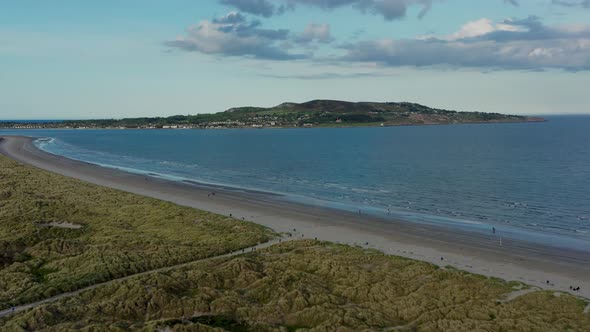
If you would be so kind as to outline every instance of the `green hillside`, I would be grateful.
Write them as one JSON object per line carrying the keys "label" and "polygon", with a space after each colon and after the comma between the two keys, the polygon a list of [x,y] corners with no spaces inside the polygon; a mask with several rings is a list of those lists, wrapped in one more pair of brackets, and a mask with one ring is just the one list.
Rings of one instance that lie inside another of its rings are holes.
{"label": "green hillside", "polygon": [[418,104],[403,102],[353,102],[330,100],[314,100],[303,103],[284,103],[274,107],[265,108],[257,107],[242,107],[232,108],[226,111],[212,114],[184,115],[178,115],[167,117],[155,117],[91,120],[66,121],[55,123],[32,124],[0,123],[0,127],[54,128],[59,127],[84,128],[107,128],[111,127],[124,128],[227,128],[254,127],[327,127],[366,126],[428,125],[445,124],[512,122],[545,121],[543,119],[495,113],[471,112],[463,112],[433,108]]}

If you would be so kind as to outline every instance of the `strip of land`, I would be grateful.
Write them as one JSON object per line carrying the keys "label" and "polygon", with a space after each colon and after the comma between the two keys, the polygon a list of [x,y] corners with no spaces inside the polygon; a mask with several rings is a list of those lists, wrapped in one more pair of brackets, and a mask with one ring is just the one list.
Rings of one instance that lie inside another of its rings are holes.
{"label": "strip of land", "polygon": [[[590,256],[587,252],[558,248],[546,245],[506,239],[501,242],[492,234],[486,235],[476,234],[419,224],[387,221],[378,218],[322,208],[291,203],[266,193],[237,191],[229,188],[212,187],[193,183],[176,182],[130,173],[73,160],[43,152],[35,147],[30,137],[5,137],[0,143],[0,152],[22,163],[92,183],[163,200],[190,207],[254,222],[271,228],[278,232],[290,233],[299,238],[315,239],[362,246],[379,250],[386,253],[426,261],[442,266],[451,266],[474,273],[527,283],[545,289],[558,290],[590,298]],[[580,287],[580,291],[570,292],[570,286]]]}
{"label": "strip of land", "polygon": [[472,112],[462,112],[433,108],[414,103],[378,102],[351,102],[335,100],[314,100],[304,103],[283,103],[274,107],[265,108],[259,107],[238,107],[214,114],[176,115],[164,118],[160,117],[151,117],[115,119],[73,120],[37,123],[0,122],[0,128],[33,129],[48,128],[75,128],[164,129],[275,128],[316,127],[396,126],[421,125],[435,125],[489,123],[543,122],[543,118],[494,113]]}

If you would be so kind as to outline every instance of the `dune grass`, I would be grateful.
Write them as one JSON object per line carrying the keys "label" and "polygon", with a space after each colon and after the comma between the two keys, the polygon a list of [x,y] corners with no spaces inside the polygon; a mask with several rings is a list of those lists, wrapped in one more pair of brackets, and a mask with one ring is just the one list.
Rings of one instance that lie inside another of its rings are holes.
{"label": "dune grass", "polygon": [[543,291],[528,293],[506,303],[501,300],[524,285],[480,276],[453,269],[442,269],[427,263],[386,255],[370,250],[329,243],[302,240],[282,243],[260,251],[236,257],[199,262],[171,271],[140,276],[83,293],[15,316],[5,323],[5,328],[17,331],[43,330],[52,331],[67,331],[79,329],[90,331],[121,331],[132,330],[155,331],[420,331],[589,331],[590,315],[583,313],[585,303],[569,295]]}
{"label": "dune grass", "polygon": [[144,271],[218,255],[269,240],[275,233],[256,224],[239,221],[226,217],[179,206],[174,204],[90,184],[19,164],[0,155],[0,308],[26,303],[108,280]]}

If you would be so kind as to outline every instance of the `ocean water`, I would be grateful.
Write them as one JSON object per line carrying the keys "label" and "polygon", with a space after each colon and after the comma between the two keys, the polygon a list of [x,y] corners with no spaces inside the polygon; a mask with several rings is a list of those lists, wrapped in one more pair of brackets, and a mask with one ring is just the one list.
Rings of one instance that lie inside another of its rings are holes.
{"label": "ocean water", "polygon": [[554,245],[590,249],[590,116],[549,117],[549,122],[537,123],[367,128],[188,130],[39,130],[22,131],[0,130],[0,134],[15,134],[45,137],[36,144],[45,151],[89,162],[134,172],[149,173],[175,180],[187,180],[281,193],[287,200],[373,214],[385,218],[463,228],[486,233],[494,226],[499,234],[524,237]]}

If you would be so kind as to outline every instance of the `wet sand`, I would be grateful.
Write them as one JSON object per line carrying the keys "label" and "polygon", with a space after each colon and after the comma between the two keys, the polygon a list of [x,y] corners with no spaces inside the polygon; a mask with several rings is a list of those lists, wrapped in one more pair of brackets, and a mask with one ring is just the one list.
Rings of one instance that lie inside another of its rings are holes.
{"label": "wet sand", "polygon": [[[0,142],[0,153],[25,164],[84,181],[208,211],[254,222],[271,228],[278,232],[288,232],[299,238],[308,238],[348,244],[377,249],[385,253],[426,261],[442,266],[450,266],[474,273],[522,282],[545,289],[564,291],[590,299],[590,253],[511,239],[500,239],[497,235],[470,233],[447,228],[400,221],[385,220],[375,217],[326,208],[297,204],[281,199],[280,195],[266,193],[259,191],[244,191],[218,186],[210,186],[191,181],[179,182],[131,173],[73,160],[44,152],[35,147],[31,138],[6,136]],[[571,292],[569,286],[581,287],[580,292]]]}

